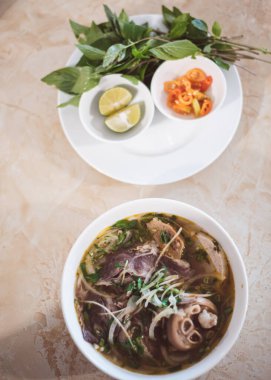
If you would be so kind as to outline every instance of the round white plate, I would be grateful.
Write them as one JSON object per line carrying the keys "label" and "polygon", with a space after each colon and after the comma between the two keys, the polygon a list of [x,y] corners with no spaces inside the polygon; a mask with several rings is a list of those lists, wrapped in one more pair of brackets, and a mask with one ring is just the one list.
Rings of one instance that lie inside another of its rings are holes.
{"label": "round white plate", "polygon": [[[224,71],[227,84],[227,95],[224,103],[218,112],[194,126],[181,126],[179,122],[172,121],[165,117],[156,109],[152,124],[145,132],[131,141],[118,144],[112,144],[99,141],[93,138],[86,132],[79,119],[78,108],[71,106],[59,109],[59,117],[66,137],[79,156],[90,165],[103,174],[123,182],[142,185],[153,185],[171,183],[192,176],[205,168],[217,159],[230,143],[237,129],[241,115],[243,100],[242,89],[239,75],[235,66],[232,66],[229,71]],[[135,22],[140,23],[148,22],[151,27],[164,29],[161,15],[143,15],[131,17]],[[75,51],[67,62],[68,66],[76,65],[81,55],[80,51]],[[58,104],[67,101],[70,96],[59,91],[58,98]]]}

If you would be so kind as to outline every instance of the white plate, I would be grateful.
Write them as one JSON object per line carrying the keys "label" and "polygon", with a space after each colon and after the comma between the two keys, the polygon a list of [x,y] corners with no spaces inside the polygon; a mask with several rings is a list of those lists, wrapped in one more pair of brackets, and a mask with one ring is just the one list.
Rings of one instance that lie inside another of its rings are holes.
{"label": "white plate", "polygon": [[[91,137],[85,130],[80,121],[78,109],[72,106],[59,109],[59,117],[66,137],[79,156],[90,165],[103,174],[126,183],[145,185],[151,185],[171,183],[192,176],[205,168],[217,159],[230,143],[237,129],[240,120],[243,102],[241,82],[236,67],[232,66],[230,70],[224,72],[227,83],[227,94],[224,104],[218,112],[194,126],[180,127],[179,123],[168,119],[156,109],[152,125],[145,132],[131,141],[120,145],[101,142]],[[131,17],[135,22],[140,23],[148,22],[153,28],[163,28],[161,15],[143,15]],[[75,51],[70,58],[67,65],[76,65],[81,55],[80,51]],[[58,103],[68,101],[69,95],[59,92]]]}

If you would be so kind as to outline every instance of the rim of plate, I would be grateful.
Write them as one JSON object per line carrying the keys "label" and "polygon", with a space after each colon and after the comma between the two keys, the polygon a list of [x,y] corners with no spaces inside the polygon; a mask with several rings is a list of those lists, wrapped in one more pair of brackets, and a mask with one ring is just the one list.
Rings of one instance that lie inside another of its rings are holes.
{"label": "rim of plate", "polygon": [[[98,368],[102,371],[121,380],[135,380],[139,379],[143,380],[160,378],[166,380],[192,380],[202,375],[210,370],[218,364],[227,354],[236,342],[242,329],[245,320],[248,304],[248,283],[246,271],[242,256],[237,246],[227,231],[211,216],[202,210],[187,203],[171,199],[157,198],[143,198],[120,204],[110,209],[95,219],[83,230],[74,243],[70,251],[65,263],[62,275],[61,286],[61,301],[62,311],[66,326],[74,342],[83,355]],[[120,219],[144,212],[165,212],[175,214],[188,219],[195,223],[199,224],[205,231],[215,237],[225,250],[233,272],[235,288],[235,301],[233,314],[227,330],[219,342],[210,353],[198,362],[187,368],[174,373],[159,375],[145,375],[141,373],[130,371],[115,364],[96,351],[92,345],[88,343],[83,339],[81,330],[74,307],[74,284],[77,268],[85,251],[91,242],[102,229]]]}
{"label": "rim of plate", "polygon": [[[239,126],[242,114],[243,104],[243,92],[240,77],[237,69],[235,65],[232,65],[231,68],[235,74],[238,87],[240,92],[239,101],[240,105],[236,117],[234,130],[227,136],[221,149],[205,161],[200,163],[197,167],[190,169],[189,173],[173,175],[172,177],[165,179],[154,179],[150,182],[137,178],[136,179],[124,178],[122,174],[110,173],[110,170],[101,167],[97,163],[91,162],[89,160],[77,146],[72,139],[65,126],[65,122],[63,112],[64,108],[57,108],[61,126],[65,136],[72,147],[82,160],[97,171],[102,174],[108,177],[119,181],[125,183],[136,185],[142,185],[146,186],[151,185],[157,185],[168,184],[180,181],[181,180],[189,178],[207,168],[223,154],[233,139]],[[157,23],[162,21],[162,17],[160,14],[143,14],[139,15],[129,16],[134,21],[142,19],[146,20],[150,18],[155,19]],[[66,66],[70,65],[79,54],[79,51],[75,49],[67,61]],[[62,96],[67,95],[60,91],[57,91],[57,104],[59,104],[63,101]],[[119,149],[123,149],[124,155],[131,154],[137,156],[141,156],[119,145]],[[181,147],[174,150],[182,150],[182,145]],[[93,137],[94,143],[96,143],[95,139]],[[218,112],[223,108],[223,104],[221,108]],[[107,143],[105,143],[108,148]],[[170,153],[165,154],[169,155]],[[83,125],[81,125],[82,129]]]}

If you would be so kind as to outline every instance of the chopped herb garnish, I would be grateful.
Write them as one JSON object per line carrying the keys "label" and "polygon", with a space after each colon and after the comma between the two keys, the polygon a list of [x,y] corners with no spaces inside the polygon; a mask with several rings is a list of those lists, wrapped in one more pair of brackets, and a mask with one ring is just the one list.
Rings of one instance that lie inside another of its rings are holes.
{"label": "chopped herb garnish", "polygon": [[128,220],[124,219],[125,220],[121,220],[117,222],[112,226],[115,227],[125,230],[126,229],[132,229],[136,227],[137,227],[138,221],[136,219],[132,220]]}
{"label": "chopped herb garnish", "polygon": [[137,286],[138,290],[140,290],[142,286],[142,282],[143,283],[141,278],[138,278],[137,282]]}
{"label": "chopped herb garnish", "polygon": [[168,300],[168,298],[164,298],[166,299],[162,300],[162,303],[163,307],[167,307],[169,303]]}
{"label": "chopped herb garnish", "polygon": [[122,268],[125,266],[119,262],[117,262],[114,264],[115,268]]}
{"label": "chopped herb garnish", "polygon": [[209,263],[208,255],[204,249],[198,249],[195,253],[195,257],[198,262],[202,262],[205,261]]}
{"label": "chopped herb garnish", "polygon": [[162,242],[166,244],[167,243],[171,240],[171,237],[168,232],[164,231],[163,230],[160,234],[160,238]]}
{"label": "chopped herb garnish", "polygon": [[134,281],[130,283],[129,284],[127,288],[127,292],[132,291],[135,287],[135,282]]}
{"label": "chopped herb garnish", "polygon": [[121,232],[118,236],[117,246],[119,246],[124,242],[126,238],[126,234],[125,232]]}
{"label": "chopped herb garnish", "polygon": [[142,355],[143,355],[144,351],[144,346],[142,344],[142,340],[140,336],[136,337],[138,338],[133,339],[133,343],[136,349],[137,354]]}
{"label": "chopped herb garnish", "polygon": [[103,248],[99,246],[96,244],[94,246],[96,249],[98,253],[100,253],[107,254],[107,251]]}
{"label": "chopped herb garnish", "polygon": [[100,275],[99,270],[97,270],[93,273],[89,274],[86,269],[86,263],[84,262],[83,261],[80,265],[81,270],[86,281],[89,282],[95,283],[100,279]]}

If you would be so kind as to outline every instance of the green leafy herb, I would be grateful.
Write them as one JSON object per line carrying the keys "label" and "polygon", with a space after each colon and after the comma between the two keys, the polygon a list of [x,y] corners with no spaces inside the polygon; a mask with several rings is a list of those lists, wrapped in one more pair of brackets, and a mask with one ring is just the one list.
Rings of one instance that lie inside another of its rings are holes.
{"label": "green leafy herb", "polygon": [[41,80],[49,85],[54,85],[60,90],[69,94],[80,94],[84,92],[97,85],[99,81],[100,77],[99,75],[93,73],[93,68],[88,66],[86,67],[68,67],[57,70],[46,76]]}
{"label": "green leafy herb", "polygon": [[88,282],[95,283],[100,279],[100,275],[99,271],[95,271],[94,273],[89,274],[86,269],[86,263],[84,262],[83,261],[80,265],[81,270],[86,281]]}
{"label": "green leafy herb", "polygon": [[143,81],[149,85],[154,72],[164,60],[173,60],[200,54],[212,60],[224,70],[228,70],[231,65],[243,59],[255,59],[265,62],[271,63],[270,61],[261,58],[261,54],[270,55],[271,51],[267,49],[252,46],[238,42],[238,38],[221,37],[222,28],[216,20],[213,24],[211,30],[211,34],[205,21],[194,17],[188,13],[184,13],[176,7],[170,9],[162,5],[162,14],[164,23],[169,30],[165,32],[153,29],[146,23],[141,26],[130,20],[124,9],[117,15],[105,4],[104,9],[107,21],[99,24],[92,22],[90,26],[84,26],[70,19],[70,25],[77,40],[77,46],[83,55],[74,67],[67,67],[57,70],[46,76],[41,80],[49,85],[53,85],[61,91],[75,96],[66,102],[62,103],[59,107],[71,105],[77,106],[82,93],[89,90],[98,84],[101,77],[109,74],[120,73],[134,84],[139,80]]}
{"label": "green leafy herb", "polygon": [[132,83],[136,85],[138,84],[139,80],[134,76],[130,75],[122,74],[122,77],[127,79],[128,80]]}
{"label": "green leafy herb", "polygon": [[113,45],[109,48],[104,56],[103,63],[103,67],[105,68],[113,64],[113,63],[120,62],[125,58],[126,50],[127,47],[125,45],[121,44],[116,44],[114,45]]}
{"label": "green leafy herb", "polygon": [[121,220],[115,223],[113,226],[118,228],[126,230],[124,229],[132,229],[136,227],[138,223],[136,219],[132,220],[122,219],[124,220]]}
{"label": "green leafy herb", "polygon": [[130,283],[129,284],[127,288],[127,292],[129,292],[135,289],[136,285],[134,281]]}
{"label": "green leafy herb", "polygon": [[208,255],[205,250],[201,249],[198,249],[195,254],[195,257],[198,262],[202,262],[205,261],[209,263]]}
{"label": "green leafy herb", "polygon": [[72,97],[67,101],[58,105],[58,108],[66,107],[68,105],[72,105],[77,107],[79,104],[79,100],[80,102],[81,95],[76,95]]}
{"label": "green leafy herb", "polygon": [[173,39],[179,38],[183,36],[187,30],[187,27],[190,19],[190,15],[188,14],[183,14],[175,18],[172,24],[172,28],[171,28],[169,33],[169,37]]}
{"label": "green leafy herb", "polygon": [[171,240],[171,237],[168,232],[164,231],[163,230],[160,234],[160,238],[162,242],[166,244],[167,243]]}
{"label": "green leafy herb", "polygon": [[105,53],[104,51],[94,47],[90,45],[81,44],[77,44],[78,49],[83,53],[85,57],[89,59],[91,61],[101,60],[105,57]]}
{"label": "green leafy herb", "polygon": [[152,49],[150,51],[154,56],[162,60],[173,60],[183,58],[189,56],[194,55],[198,52],[200,52],[200,50],[195,44],[188,40],[181,40],[183,41],[179,41],[169,42]]}
{"label": "green leafy herb", "polygon": [[143,355],[144,353],[144,346],[142,344],[142,338],[139,336],[132,340],[132,341],[136,349],[136,353],[139,355]]}
{"label": "green leafy herb", "polygon": [[215,37],[220,37],[222,30],[220,24],[216,21],[215,21],[212,26],[212,32]]}
{"label": "green leafy herb", "polygon": [[129,21],[131,22],[127,22],[121,23],[121,32],[122,36],[125,40],[132,41],[137,41],[149,35],[150,33],[150,29],[147,27],[140,25],[135,24],[133,21]]}
{"label": "green leafy herb", "polygon": [[117,262],[114,264],[115,268],[123,268],[124,265],[119,262]]}
{"label": "green leafy herb", "polygon": [[198,19],[193,19],[195,20],[192,20],[191,24],[197,29],[205,33],[208,33],[208,27],[206,23],[202,20]]}
{"label": "green leafy herb", "polygon": [[143,282],[141,278],[138,278],[137,283],[137,287],[139,291],[142,287]]}

